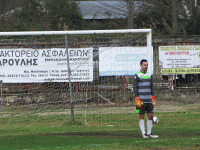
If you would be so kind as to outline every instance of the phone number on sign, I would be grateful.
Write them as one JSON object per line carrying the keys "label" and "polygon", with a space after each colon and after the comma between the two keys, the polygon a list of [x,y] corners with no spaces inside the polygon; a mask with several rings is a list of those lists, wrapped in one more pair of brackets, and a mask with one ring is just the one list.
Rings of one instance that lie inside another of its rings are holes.
{"label": "phone number on sign", "polygon": [[30,77],[30,75],[28,74],[0,74],[0,77]]}
{"label": "phone number on sign", "polygon": [[73,73],[72,76],[89,76],[89,73]]}

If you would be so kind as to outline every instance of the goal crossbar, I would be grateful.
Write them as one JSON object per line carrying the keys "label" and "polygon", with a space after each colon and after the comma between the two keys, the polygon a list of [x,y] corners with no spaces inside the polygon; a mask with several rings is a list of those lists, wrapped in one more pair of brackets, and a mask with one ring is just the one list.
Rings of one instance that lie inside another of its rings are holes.
{"label": "goal crossbar", "polygon": [[75,34],[104,34],[121,33],[146,33],[151,34],[151,29],[122,29],[118,30],[84,30],[76,31],[78,30],[74,31],[30,31],[14,32],[0,32],[0,36],[21,36],[25,35],[23,36],[39,35],[58,35]]}

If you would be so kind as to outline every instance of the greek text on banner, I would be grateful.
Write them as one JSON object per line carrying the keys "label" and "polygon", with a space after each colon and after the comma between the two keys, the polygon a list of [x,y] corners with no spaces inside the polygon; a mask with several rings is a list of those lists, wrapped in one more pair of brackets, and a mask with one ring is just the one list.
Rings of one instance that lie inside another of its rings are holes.
{"label": "greek text on banner", "polygon": [[[1,80],[5,83],[19,83],[52,82],[69,82],[68,74],[67,55],[67,50],[64,48],[37,49],[26,48],[17,48],[13,49],[0,49],[0,76]],[[69,63],[71,71],[71,75],[70,77],[72,82],[91,82],[93,79],[93,48],[92,47],[88,48],[68,48],[69,59]]]}

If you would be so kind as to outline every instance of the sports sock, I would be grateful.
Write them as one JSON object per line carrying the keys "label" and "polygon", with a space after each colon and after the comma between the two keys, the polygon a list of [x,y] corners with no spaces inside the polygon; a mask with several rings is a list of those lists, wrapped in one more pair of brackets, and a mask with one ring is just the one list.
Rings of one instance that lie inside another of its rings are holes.
{"label": "sports sock", "polygon": [[147,135],[150,135],[151,133],[152,127],[153,125],[152,120],[147,120]]}
{"label": "sports sock", "polygon": [[143,135],[144,133],[145,135],[145,127],[144,120],[139,120],[139,123],[140,129]]}

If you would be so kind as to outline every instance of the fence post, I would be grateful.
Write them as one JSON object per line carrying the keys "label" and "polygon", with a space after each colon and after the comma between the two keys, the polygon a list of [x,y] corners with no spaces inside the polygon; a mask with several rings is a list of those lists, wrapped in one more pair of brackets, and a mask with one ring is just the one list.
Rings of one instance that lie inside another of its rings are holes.
{"label": "fence post", "polygon": [[[73,104],[72,94],[71,79],[70,75],[71,77],[71,71],[69,62],[69,58],[68,47],[67,35],[65,35],[66,46],[67,56],[67,60],[68,72],[69,86],[70,93],[71,107],[71,121],[74,121],[74,109]],[[67,28],[65,25],[65,30],[67,30]]]}
{"label": "fence post", "polygon": [[0,97],[2,112],[3,110],[3,106],[2,93],[2,85],[3,81],[1,80],[0,79],[1,87],[1,97]]}

